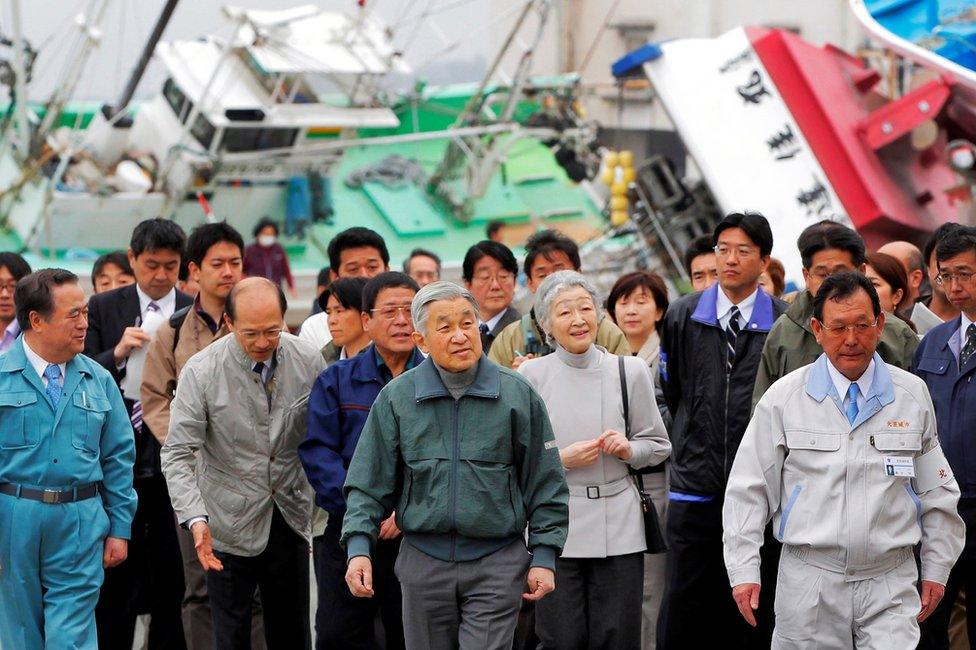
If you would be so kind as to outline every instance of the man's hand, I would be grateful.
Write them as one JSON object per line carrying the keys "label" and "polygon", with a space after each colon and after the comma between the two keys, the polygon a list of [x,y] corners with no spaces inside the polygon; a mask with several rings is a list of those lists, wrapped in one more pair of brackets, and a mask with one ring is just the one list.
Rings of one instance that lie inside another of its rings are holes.
{"label": "man's hand", "polygon": [[757,623],[755,616],[754,611],[758,609],[759,603],[760,585],[755,583],[743,583],[732,588],[732,594],[740,613],[743,617],[751,626],[756,627]]}
{"label": "man's hand", "polygon": [[140,348],[151,340],[151,336],[139,327],[127,327],[124,331],[120,340],[114,349],[114,357],[116,364],[120,364],[123,360],[128,358],[134,349]]}
{"label": "man's hand", "polygon": [[389,540],[394,539],[402,533],[395,523],[395,512],[390,517],[382,522],[379,532],[379,539],[384,540]]}
{"label": "man's hand", "polygon": [[218,571],[223,571],[223,566],[219,559],[213,553],[211,532],[207,523],[203,521],[197,521],[192,525],[191,530],[199,562],[205,571],[213,570]]}
{"label": "man's hand", "polygon": [[127,540],[113,537],[107,537],[104,542],[103,565],[104,568],[110,568],[120,565],[127,557]]}
{"label": "man's hand", "polygon": [[521,364],[528,360],[535,358],[535,354],[529,354],[525,355],[521,355],[514,358],[511,366],[513,370],[517,370]]}
{"label": "man's hand", "polygon": [[528,591],[523,595],[523,599],[527,601],[537,601],[555,589],[554,576],[554,572],[550,569],[539,567],[531,567],[527,574],[527,581]]}
{"label": "man's hand", "polygon": [[630,442],[623,433],[608,428],[599,438],[601,450],[607,455],[611,455],[624,461],[629,460],[632,456],[632,451]]}
{"label": "man's hand", "polygon": [[365,556],[357,556],[348,561],[345,580],[352,594],[357,597],[371,597],[375,594],[372,585],[372,568],[370,558]]}
{"label": "man's hand", "polygon": [[931,581],[923,580],[921,594],[921,610],[917,617],[919,623],[925,621],[933,612],[943,597],[945,592],[945,587],[938,583]]}
{"label": "man's hand", "polygon": [[560,460],[565,469],[573,469],[590,465],[594,463],[599,456],[601,439],[596,439],[577,442],[570,445],[560,451]]}

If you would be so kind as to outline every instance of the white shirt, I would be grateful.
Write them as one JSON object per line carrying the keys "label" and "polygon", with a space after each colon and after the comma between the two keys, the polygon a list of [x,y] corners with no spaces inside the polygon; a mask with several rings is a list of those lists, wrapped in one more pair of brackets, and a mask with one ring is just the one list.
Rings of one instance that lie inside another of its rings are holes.
{"label": "white shirt", "polygon": [[[24,351],[28,361],[36,372],[45,388],[46,388],[49,382],[48,378],[44,374],[47,367],[51,364],[40,356],[30,348],[25,338],[23,344]],[[62,385],[64,380],[66,369],[66,363],[57,364],[61,373]]]}
{"label": "white shirt", "polygon": [[[866,399],[873,385],[873,381],[875,370],[875,361],[872,359],[864,372],[856,381],[858,385],[860,392],[857,399],[858,411],[862,410],[866,403]],[[849,405],[848,392],[850,386],[853,382],[846,377],[832,365],[828,359],[827,366],[830,376],[839,396],[843,400],[844,410],[846,411]]]}
{"label": "white shirt", "polygon": [[140,319],[144,320],[150,303],[155,302],[159,308],[159,312],[163,317],[167,319],[172,316],[175,311],[176,303],[176,291],[175,287],[168,293],[158,300],[154,300],[144,293],[140,287],[136,283],[136,289],[140,304]]}
{"label": "white shirt", "polygon": [[740,328],[747,324],[751,319],[753,309],[758,292],[758,288],[749,296],[736,305],[734,305],[724,292],[720,285],[717,292],[716,313],[718,317],[719,324],[723,330],[727,328],[730,320],[730,312],[733,306],[738,308],[740,315],[739,323]]}
{"label": "white shirt", "polygon": [[490,319],[482,322],[487,326],[489,332],[493,331],[508,309],[508,307],[504,308],[500,312]]}
{"label": "white shirt", "polygon": [[967,330],[969,325],[973,323],[964,313],[960,313],[960,327],[950,341],[950,348],[954,354],[958,363],[961,351],[965,344],[967,336]]}
{"label": "white shirt", "polygon": [[308,342],[320,350],[326,346],[332,340],[332,336],[328,326],[328,315],[324,312],[320,312],[309,317],[302,323],[299,333],[299,338]]}

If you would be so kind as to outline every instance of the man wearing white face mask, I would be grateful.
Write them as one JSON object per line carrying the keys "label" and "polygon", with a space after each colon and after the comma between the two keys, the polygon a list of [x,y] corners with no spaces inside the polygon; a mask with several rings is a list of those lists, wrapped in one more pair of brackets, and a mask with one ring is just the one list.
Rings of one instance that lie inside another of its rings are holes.
{"label": "man wearing white face mask", "polygon": [[279,232],[278,225],[268,217],[264,217],[255,226],[253,232],[256,242],[247,246],[244,253],[244,265],[243,272],[246,277],[263,277],[282,287],[286,285],[289,293],[292,297],[298,297],[285,249],[277,240]]}

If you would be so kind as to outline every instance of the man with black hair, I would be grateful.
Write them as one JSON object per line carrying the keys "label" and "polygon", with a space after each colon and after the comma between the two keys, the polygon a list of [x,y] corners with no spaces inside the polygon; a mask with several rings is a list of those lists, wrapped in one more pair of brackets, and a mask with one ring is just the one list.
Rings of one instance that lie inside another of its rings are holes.
{"label": "man with black hair", "polygon": [[[886,322],[876,290],[862,273],[847,271],[825,278],[813,302],[812,328],[824,351],[815,362],[784,377],[763,395],[736,454],[723,505],[724,552],[733,598],[743,619],[756,626],[755,612],[775,584],[776,618],[772,648],[915,648],[919,640],[919,623],[931,615],[942,598],[950,571],[963,545],[965,528],[956,510],[959,488],[940,445],[933,404],[922,380],[884,361],[876,351]],[[761,577],[760,551],[770,517],[783,545],[777,580]],[[972,271],[976,273],[976,257],[970,249]]]}
{"label": "man with black hair", "polygon": [[86,297],[76,275],[61,269],[42,269],[19,280],[15,295],[17,318],[24,332],[0,359],[0,646],[8,650],[62,649],[94,650],[99,647],[93,613],[103,578],[103,567],[113,567],[124,561],[137,501],[132,485],[132,464],[135,456],[131,428],[114,377],[82,353],[87,323]]}
{"label": "man with black hair", "polygon": [[[96,614],[100,648],[131,650],[136,616],[147,611],[151,614],[149,644],[151,648],[183,648],[184,640],[179,608],[184,589],[179,546],[173,524],[173,514],[159,462],[159,444],[144,419],[142,405],[137,390],[124,395],[136,441],[135,488],[139,498],[127,562],[107,572]],[[145,323],[165,321],[176,311],[190,305],[193,299],[175,289],[186,238],[184,232],[173,220],[154,218],[139,223],[133,231],[127,256],[136,278],[135,284],[92,296],[89,302],[89,320],[84,353],[110,372],[117,382],[132,386],[141,385],[142,363],[137,361],[130,377],[128,362],[133,353],[141,359],[152,336],[141,327]]]}
{"label": "man with black hair", "polygon": [[251,648],[253,598],[260,588],[266,642],[269,648],[310,649],[309,604],[309,549],[312,494],[297,457],[297,448],[304,435],[308,393],[324,364],[320,351],[282,330],[287,302],[281,287],[264,278],[246,278],[235,285],[226,298],[224,319],[231,334],[209,345],[185,363],[171,407],[169,431],[162,452],[162,462],[178,522],[192,532],[197,558],[206,573],[216,650]]}
{"label": "man with black hair", "polygon": [[316,282],[316,295],[313,301],[311,310],[309,316],[312,316],[325,310],[319,299],[325,290],[329,287],[332,278],[331,267],[325,266],[320,269],[317,275]]}
{"label": "man with black hair", "polygon": [[129,286],[135,282],[135,277],[125,251],[118,250],[106,253],[98,257],[93,265],[91,274],[92,284],[95,293],[101,293],[125,286]]}
{"label": "man with black hair", "polygon": [[[774,325],[767,338],[757,376],[751,401],[754,406],[775,381],[796,369],[813,363],[823,351],[814,333],[811,322],[814,296],[825,279],[835,273],[846,271],[865,272],[865,245],[862,238],[853,230],[839,223],[827,221],[814,224],[803,231],[797,241],[802,263],[806,290],[798,293],[787,311]],[[884,361],[903,369],[909,369],[919,338],[905,322],[899,319],[888,319],[878,345],[878,352]]]}
{"label": "man with black hair", "polygon": [[21,332],[20,326],[17,320],[14,296],[17,282],[32,272],[28,263],[18,254],[11,252],[0,252],[0,355],[10,349]]}
{"label": "man with black hair", "polygon": [[[719,282],[702,292],[686,296],[671,304],[661,326],[661,361],[664,398],[673,416],[669,503],[666,532],[669,547],[665,591],[658,619],[657,647],[667,649],[708,647],[717,638],[730,647],[769,647],[770,617],[758,634],[751,634],[725,592],[727,580],[721,554],[721,508],[728,475],[750,413],[750,398],[763,345],[776,318],[786,311],[787,304],[764,293],[758,282],[770,259],[774,239],[767,220],[759,214],[732,213],[716,226],[714,237]],[[702,612],[707,612],[708,625],[702,625]]]}
{"label": "man with black hair", "polygon": [[714,246],[714,239],[712,234],[706,234],[692,240],[685,251],[683,260],[688,274],[690,278],[693,291],[700,292],[708,288],[718,280],[718,274]]}
{"label": "man with black hair", "polygon": [[[528,280],[528,288],[534,294],[545,277],[557,271],[564,270],[580,271],[581,261],[577,244],[567,236],[555,230],[537,231],[525,243],[526,253],[522,268]],[[488,352],[488,358],[505,368],[517,369],[524,360],[547,355],[553,351],[552,347],[545,341],[533,310],[523,316],[517,321],[510,324],[499,333]],[[627,356],[631,354],[626,338],[614,322],[603,316],[598,325],[596,344],[605,347],[612,354]]]}
{"label": "man with black hair", "polygon": [[329,366],[316,381],[309,399],[307,438],[299,447],[299,455],[316,494],[315,503],[330,514],[321,544],[315,547],[318,576],[318,610],[316,614],[317,647],[321,649],[368,649],[374,646],[373,620],[378,611],[383,622],[388,650],[404,647],[400,586],[394,573],[394,565],[400,545],[400,534],[391,515],[382,525],[377,546],[373,553],[375,599],[357,599],[350,593],[345,581],[347,557],[339,542],[346,506],[343,490],[347,470],[369,412],[381,389],[394,379],[425,360],[412,339],[414,329],[410,310],[411,302],[419,287],[407,274],[388,272],[375,277],[363,289],[362,322],[373,343],[355,357]]}
{"label": "man with black hair", "polygon": [[518,264],[511,250],[503,244],[488,240],[484,240],[468,248],[462,264],[462,275],[465,287],[473,294],[479,306],[481,321],[479,325],[484,353],[489,353],[494,341],[507,326],[518,321],[522,315],[511,304],[514,298],[518,268]]}
{"label": "man with black hair", "polygon": [[[916,353],[913,366],[914,373],[923,379],[934,404],[939,436],[951,467],[961,490],[958,511],[966,525],[966,544],[946,586],[946,597],[923,628],[923,648],[949,648],[948,629],[951,609],[961,587],[970,596],[976,593],[976,455],[973,444],[976,427],[976,386],[970,382],[976,372],[976,272],[976,228],[958,227],[948,232],[937,244],[935,254],[939,270],[933,290],[942,292],[953,307],[960,311],[959,316],[932,329],[923,339]],[[967,623],[969,639],[976,639],[976,616],[968,616]]]}
{"label": "man with black hair", "polygon": [[503,243],[503,231],[505,227],[505,222],[497,219],[489,221],[486,227],[486,236],[488,240],[500,243]]}
{"label": "man with black hair", "polygon": [[[164,444],[170,422],[170,407],[181,371],[192,356],[229,332],[223,315],[227,296],[242,276],[244,242],[240,233],[224,221],[200,225],[192,231],[187,241],[185,256],[190,277],[201,289],[191,305],[178,310],[157,330],[147,351],[140,394],[142,403],[144,421],[160,443]],[[185,589],[182,600],[182,619],[188,650],[210,648],[212,643],[211,615],[204,573],[196,557],[192,535],[187,530],[177,529],[183,563]],[[257,641],[264,642],[260,635],[261,619],[256,617]]]}
{"label": "man with black hair", "polygon": [[415,248],[410,253],[403,265],[404,272],[416,281],[419,287],[427,286],[426,285],[440,280],[441,268],[441,261],[440,257],[431,251],[421,248]]}
{"label": "man with black hair", "polygon": [[945,287],[938,284],[937,279],[940,273],[936,253],[936,249],[939,242],[962,227],[959,223],[945,223],[935,230],[927,241],[923,249],[923,254],[931,287],[931,294],[927,300],[922,303],[926,310],[931,315],[943,322],[951,321],[959,316],[960,311],[947,297]]}
{"label": "man with black hair", "polygon": [[327,250],[333,278],[358,276],[370,278],[389,270],[389,253],[383,237],[374,231],[364,227],[352,227],[335,235],[329,244]]}

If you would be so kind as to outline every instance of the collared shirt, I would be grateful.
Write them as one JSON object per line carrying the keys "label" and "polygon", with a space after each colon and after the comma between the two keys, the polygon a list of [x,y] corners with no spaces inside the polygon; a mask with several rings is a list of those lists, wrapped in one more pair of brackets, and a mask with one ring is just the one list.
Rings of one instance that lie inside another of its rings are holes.
{"label": "collared shirt", "polygon": [[[45,370],[50,364],[50,362],[42,358],[34,351],[30,347],[25,339],[23,343],[23,347],[28,361],[36,372],[45,388],[48,386],[48,379],[45,375]],[[62,382],[65,376],[66,363],[59,363],[58,366],[61,372]]]}
{"label": "collared shirt", "polygon": [[154,300],[150,297],[136,284],[136,289],[140,304],[140,318],[144,321],[150,303],[155,302],[159,308],[159,312],[163,317],[167,319],[172,316],[175,311],[176,303],[176,291],[175,287],[164,296],[158,300]]}
{"label": "collared shirt", "polygon": [[277,365],[277,361],[276,354],[273,354],[270,360],[266,362],[252,362],[251,368],[253,372],[258,372],[258,364],[263,364],[261,371],[261,376],[263,384],[267,384],[273,375]]}
{"label": "collared shirt", "polygon": [[730,320],[730,312],[733,306],[738,308],[740,315],[739,323],[741,328],[751,320],[753,308],[755,304],[758,291],[758,287],[746,298],[734,306],[731,301],[720,286],[717,292],[716,308],[719,324],[723,330],[727,328]]}
{"label": "collared shirt", "polygon": [[506,306],[506,308],[502,309],[500,312],[490,319],[486,321],[481,322],[486,325],[488,329],[488,332],[493,332],[495,328],[498,324],[507,311],[510,306]]}
{"label": "collared shirt", "polygon": [[[858,410],[862,410],[866,404],[866,400],[873,386],[875,371],[875,362],[873,358],[866,369],[856,381],[860,390],[857,400]],[[845,412],[849,405],[848,392],[850,386],[853,382],[836,369],[828,358],[827,363],[827,367],[830,377],[839,396],[843,402]]]}
{"label": "collared shirt", "polygon": [[[393,378],[392,372],[374,344],[373,349],[376,362],[379,373],[384,385],[388,384]],[[412,349],[410,355],[404,368],[404,372],[414,367],[414,355]]]}
{"label": "collared shirt", "polygon": [[12,345],[21,331],[18,321],[15,318],[7,327],[0,338],[0,353],[6,352]]}
{"label": "collared shirt", "polygon": [[214,321],[212,317],[203,308],[198,294],[194,299],[193,308],[202,321],[207,325],[211,332],[214,336],[220,328],[220,324]]}
{"label": "collared shirt", "polygon": [[953,336],[949,339],[949,346],[955,357],[958,365],[961,351],[965,344],[966,340],[967,332],[969,325],[973,323],[964,313],[960,313],[960,327]]}

